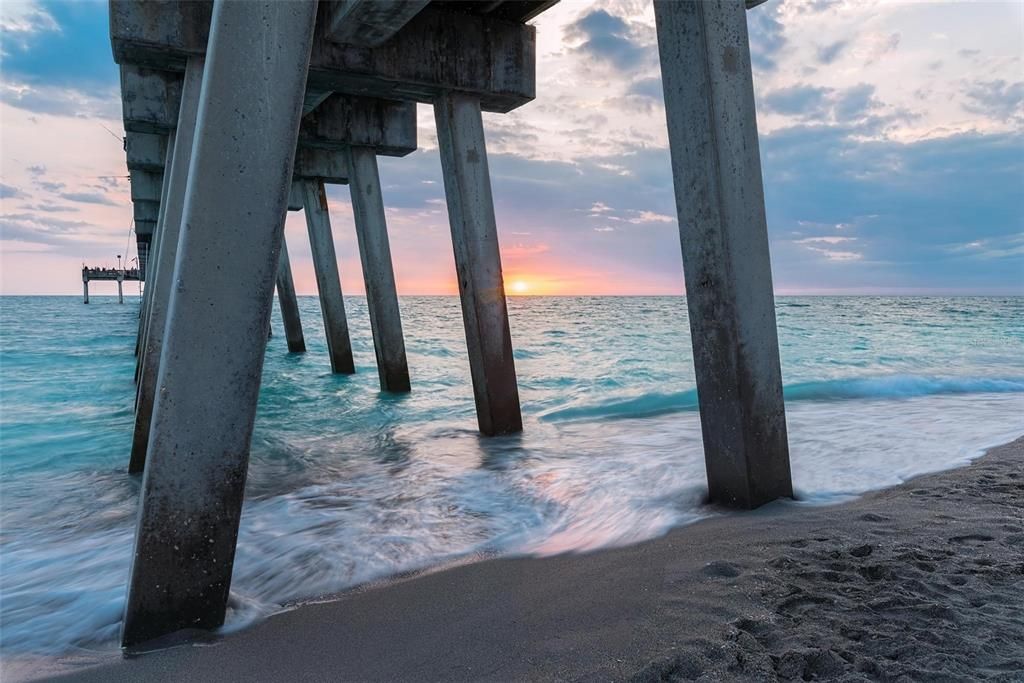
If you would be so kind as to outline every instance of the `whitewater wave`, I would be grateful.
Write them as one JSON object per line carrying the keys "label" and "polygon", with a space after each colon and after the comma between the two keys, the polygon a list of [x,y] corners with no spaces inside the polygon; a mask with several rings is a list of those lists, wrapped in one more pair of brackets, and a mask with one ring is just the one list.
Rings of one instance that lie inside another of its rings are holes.
{"label": "whitewater wave", "polygon": [[[942,377],[907,375],[882,376],[825,380],[796,383],[784,387],[785,398],[789,401],[828,401],[862,399],[895,399],[937,395],[988,393],[1024,393],[1024,377],[1001,378],[981,377]],[[602,419],[619,419],[656,416],[670,413],[695,411],[699,408],[695,388],[671,393],[652,392],[628,398],[554,409],[540,415],[540,420],[550,422]]]}

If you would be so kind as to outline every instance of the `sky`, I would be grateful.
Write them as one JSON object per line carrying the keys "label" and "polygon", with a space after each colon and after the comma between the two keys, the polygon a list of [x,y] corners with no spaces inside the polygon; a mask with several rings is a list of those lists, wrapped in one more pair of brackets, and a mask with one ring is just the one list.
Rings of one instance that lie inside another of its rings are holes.
{"label": "sky", "polygon": [[[778,294],[1024,294],[1024,3],[771,0],[748,13],[774,283]],[[537,18],[537,99],[511,113],[483,115],[506,285],[515,294],[682,294],[684,287],[652,8],[649,0],[565,0]],[[81,264],[116,265],[116,254],[135,256],[129,188],[122,149],[118,71],[111,57],[105,3],[2,0],[0,15],[0,294],[79,293]],[[432,113],[428,105],[418,105],[420,150],[402,159],[379,160],[397,283],[401,295],[458,292]],[[364,292],[347,186],[329,186],[328,195],[345,293]],[[302,213],[289,213],[285,232],[299,294],[317,293]]]}

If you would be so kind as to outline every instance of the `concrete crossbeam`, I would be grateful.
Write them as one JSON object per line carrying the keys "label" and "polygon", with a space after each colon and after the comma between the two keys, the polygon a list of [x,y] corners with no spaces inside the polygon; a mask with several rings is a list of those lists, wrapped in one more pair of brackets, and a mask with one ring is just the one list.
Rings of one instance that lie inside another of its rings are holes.
{"label": "concrete crossbeam", "polygon": [[120,68],[123,118],[126,131],[142,133],[165,133],[176,125],[181,95],[181,75],[177,74],[140,67],[124,63]]}
{"label": "concrete crossbeam", "polygon": [[167,135],[159,133],[142,133],[127,131],[125,135],[125,151],[128,171],[135,170],[157,172],[164,172],[167,147]]}
{"label": "concrete crossbeam", "polygon": [[130,194],[132,202],[154,202],[159,205],[163,180],[163,171],[150,171],[132,170],[130,173]]}
{"label": "concrete crossbeam", "polygon": [[320,16],[318,22],[319,30],[325,38],[334,42],[373,47],[381,45],[389,40],[417,14],[429,4],[429,0],[392,0],[388,2],[379,2],[375,0],[326,0],[321,3]]}
{"label": "concrete crossbeam", "polygon": [[137,241],[149,243],[151,240],[154,229],[155,229],[156,221],[141,220],[135,219],[135,230],[137,237]]}
{"label": "concrete crossbeam", "polygon": [[296,154],[293,177],[296,181],[305,180],[312,180],[330,184],[348,184],[348,168],[343,152],[335,150],[317,149],[299,147]]}
{"label": "concrete crossbeam", "polygon": [[[328,150],[343,150],[353,145],[375,148],[378,154],[389,156],[405,156],[417,148],[416,103],[339,95],[331,95],[323,99],[315,111],[303,119],[300,130],[300,147]],[[181,75],[177,73],[122,67],[122,71],[133,75],[122,79],[122,90],[124,125],[129,132],[126,147],[129,168],[137,167],[141,170],[159,170],[156,164],[160,154],[160,138],[177,125],[178,107],[177,100],[167,107],[160,104],[160,97],[176,97],[180,101]],[[310,159],[324,164],[325,155],[315,155]],[[324,177],[344,177],[343,173],[330,171]],[[302,172],[299,177],[318,177]]]}
{"label": "concrete crossbeam", "polygon": [[747,26],[743,4],[725,0],[681,1],[655,0],[654,5],[692,342],[710,498],[717,503],[749,508],[792,494],[787,435]]}
{"label": "concrete crossbeam", "polygon": [[140,236],[145,235],[147,236],[152,235],[152,227],[158,219],[160,205],[158,201],[137,201],[133,203],[133,214],[135,226],[135,233]]}
{"label": "concrete crossbeam", "polygon": [[[535,28],[525,24],[429,6],[421,11],[390,41],[380,47],[363,47],[318,40],[313,45],[307,87],[313,92],[339,92],[354,95],[430,103],[449,90],[475,95],[485,111],[507,112],[535,98]],[[111,0],[110,7],[111,42],[117,63],[180,71],[189,55],[203,54],[207,43],[208,5],[200,2],[144,2],[140,0]]]}
{"label": "concrete crossbeam", "polygon": [[351,146],[371,147],[380,155],[391,156],[404,156],[416,150],[417,144],[416,105],[412,102],[355,97],[335,94],[324,99],[314,111],[303,119],[300,129],[300,146],[306,147],[343,150]]}

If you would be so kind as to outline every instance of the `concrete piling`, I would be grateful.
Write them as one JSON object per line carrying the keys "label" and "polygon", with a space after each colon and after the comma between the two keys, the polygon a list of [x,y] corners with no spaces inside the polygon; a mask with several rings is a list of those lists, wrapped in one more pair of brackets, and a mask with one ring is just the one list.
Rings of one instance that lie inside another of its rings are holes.
{"label": "concrete piling", "polygon": [[364,147],[352,147],[349,152],[350,188],[366,293],[379,377],[382,391],[405,392],[411,389],[400,313],[389,243],[376,155],[374,150]]}
{"label": "concrete piling", "polygon": [[278,270],[276,280],[276,287],[285,331],[288,350],[292,353],[301,353],[306,351],[298,304],[288,252],[286,240],[282,238]]}
{"label": "concrete piling", "polygon": [[153,415],[149,454],[142,485],[138,523],[121,638],[125,648],[185,628],[215,628],[224,623],[272,299],[310,55],[317,4],[315,0],[252,3],[215,0],[180,239]]}
{"label": "concrete piling", "polygon": [[128,473],[141,473],[145,466],[158,376],[179,243],[184,202],[186,196],[204,66],[203,57],[194,57],[189,60],[182,90],[182,99],[173,150],[170,154],[172,159],[163,219],[160,225],[157,260],[147,287],[149,294],[148,318],[144,330],[138,382],[133,436]]}
{"label": "concrete piling", "polygon": [[[164,220],[167,208],[168,187],[172,173],[173,152],[176,136],[175,129],[168,132],[164,145],[165,153],[163,166],[164,170],[161,191],[161,198],[157,218],[151,239],[150,255],[154,266],[153,272],[159,259],[159,253]],[[143,299],[140,313],[139,328],[136,346],[136,353],[137,357],[135,379],[137,383],[141,369],[141,351],[148,329],[150,305],[152,298],[152,288],[149,286],[153,279],[152,274],[148,274],[143,277],[148,282],[143,291]],[[138,138],[140,134],[128,135],[127,140],[134,143],[134,147],[129,143],[130,152],[144,143]],[[144,140],[151,146],[156,146],[155,135],[148,135]]]}
{"label": "concrete piling", "polygon": [[308,180],[301,182],[305,215],[311,246],[314,269],[316,278],[332,372],[342,374],[353,374],[355,370],[345,308],[341,290],[340,277],[331,228],[326,195],[322,181]]}
{"label": "concrete piling", "polygon": [[792,493],[790,468],[748,38],[744,5],[726,0],[681,1],[655,0],[655,12],[673,173],[680,230],[697,387],[710,495],[714,502],[749,508]]}
{"label": "concrete piling", "polygon": [[484,435],[506,434],[521,431],[522,423],[491,188],[479,98],[461,93],[447,92],[435,101],[434,106],[447,203],[455,257],[479,428]]}
{"label": "concrete piling", "polygon": [[89,304],[89,293],[88,280],[83,277],[83,287],[84,293],[83,304]]}

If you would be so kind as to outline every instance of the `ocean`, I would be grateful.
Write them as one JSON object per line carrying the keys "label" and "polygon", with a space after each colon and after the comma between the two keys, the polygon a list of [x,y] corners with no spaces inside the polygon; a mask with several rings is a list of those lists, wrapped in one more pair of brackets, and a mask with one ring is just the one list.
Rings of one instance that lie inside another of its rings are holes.
{"label": "ocean", "polygon": [[[345,299],[358,372],[353,377],[330,374],[317,298],[299,297],[308,353],[288,355],[278,310],[267,352],[226,630],[240,628],[277,611],[404,572],[502,554],[579,552],[640,541],[717,512],[702,507],[704,469],[685,301],[677,297],[511,297],[509,307],[524,420],[522,435],[487,439],[478,436],[459,302],[455,297],[403,297],[401,302],[413,391],[403,396],[380,394],[364,297]],[[89,654],[115,651],[133,538],[139,481],[126,473],[132,431],[138,297],[118,306],[115,297],[93,296],[88,307],[77,297],[1,297],[0,308],[0,651],[5,657]],[[963,465],[986,448],[1024,434],[1024,298],[779,297],[777,307],[794,480],[799,506],[836,503],[926,472]]]}

